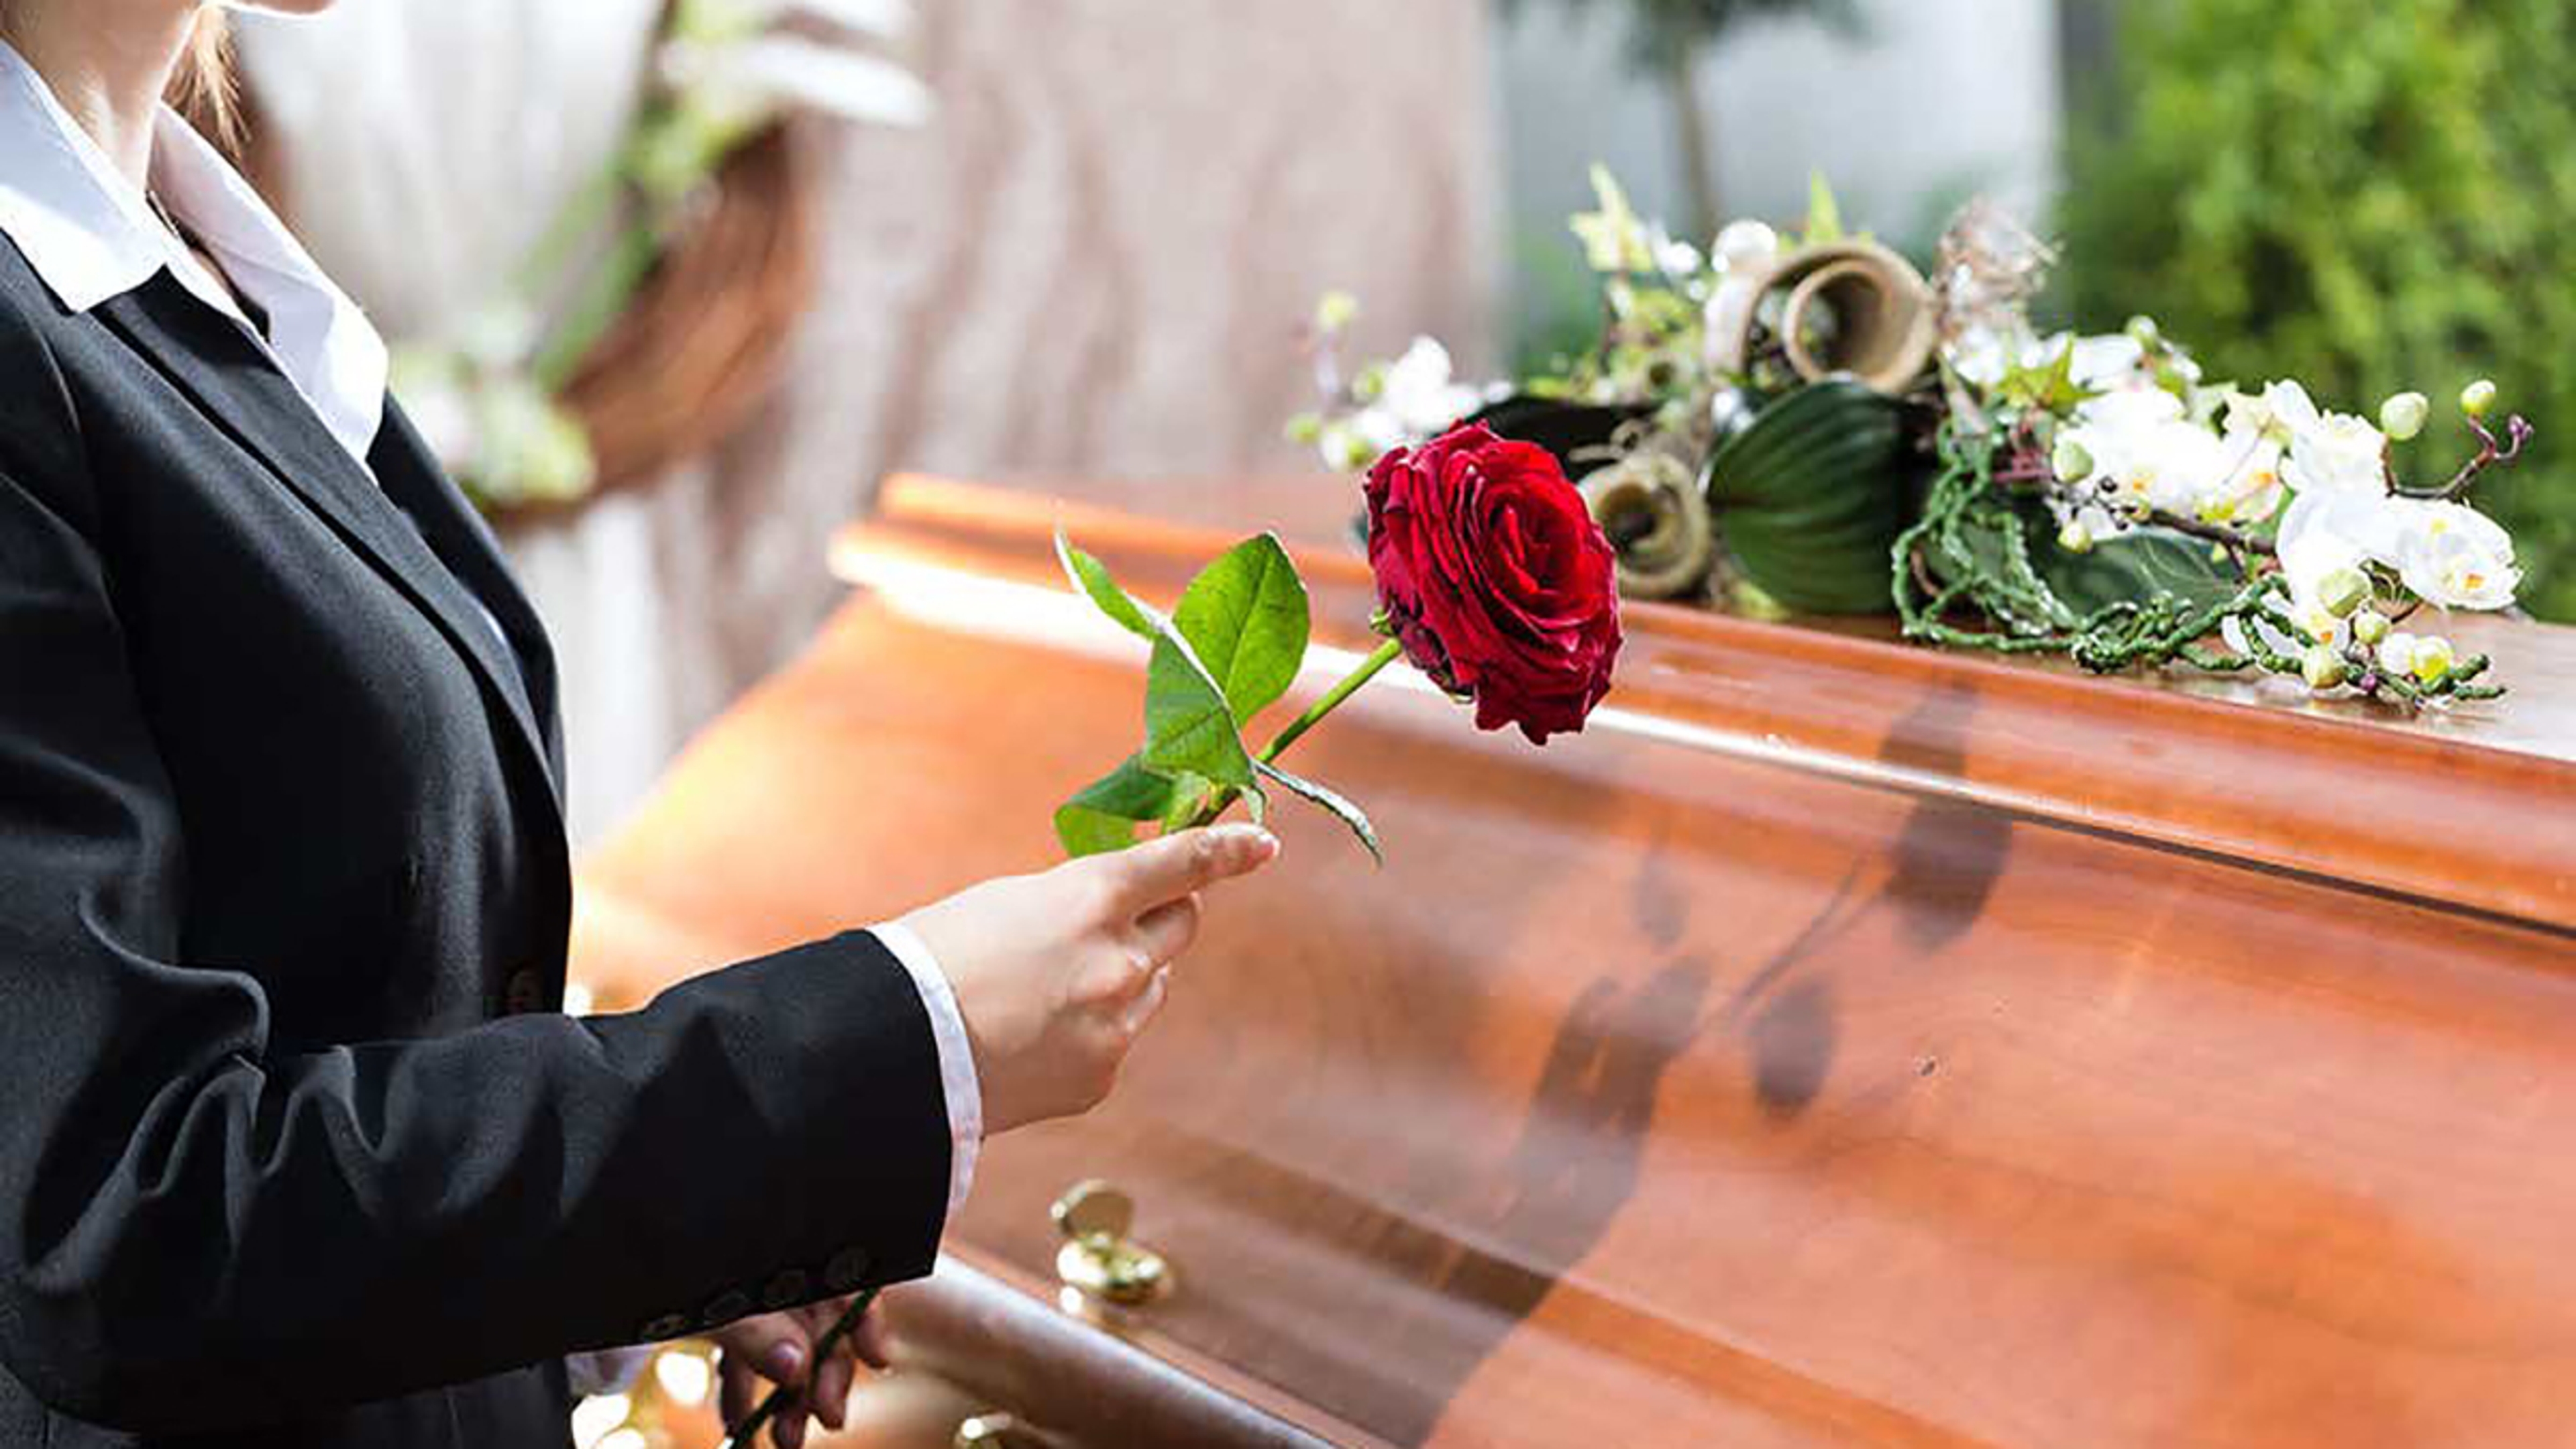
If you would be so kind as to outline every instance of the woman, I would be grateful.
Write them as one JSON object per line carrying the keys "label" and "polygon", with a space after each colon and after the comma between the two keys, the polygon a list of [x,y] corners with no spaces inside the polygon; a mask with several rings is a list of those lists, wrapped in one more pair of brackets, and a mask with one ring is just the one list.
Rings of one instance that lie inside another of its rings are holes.
{"label": "woman", "polygon": [[765,1376],[803,1394],[778,1438],[840,1419],[850,1363],[812,1364],[812,1340],[854,1290],[926,1272],[980,1136],[1096,1103],[1196,930],[1198,890],[1271,860],[1276,842],[1244,828],[1180,836],[1119,858],[986,885],[888,925],[837,936],[688,982],[636,1015],[576,1021],[557,1011],[570,903],[550,652],[487,534],[383,392],[384,344],[207,144],[160,101],[211,88],[199,0],[0,0],[0,1094],[0,1449],[154,1445],[506,1447],[565,1443],[569,1354],[699,1332],[719,1334],[737,1407]]}

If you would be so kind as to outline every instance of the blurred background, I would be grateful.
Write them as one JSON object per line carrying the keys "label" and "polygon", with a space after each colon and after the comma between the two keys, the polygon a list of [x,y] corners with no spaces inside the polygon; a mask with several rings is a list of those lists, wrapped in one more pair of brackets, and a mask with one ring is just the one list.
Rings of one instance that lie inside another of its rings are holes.
{"label": "blurred background", "polygon": [[888,472],[1159,476],[1193,489],[1320,466],[1279,425],[1312,399],[1300,334],[1328,289],[1359,297],[1358,350],[1388,356],[1424,332],[1448,343],[1465,378],[1502,377],[1588,335],[1598,301],[1565,217],[1590,205],[1589,164],[1609,163],[1645,212],[1703,244],[1722,218],[1800,219],[1815,174],[1831,179],[1846,219],[1919,258],[1970,195],[1991,194],[2063,244],[2052,319],[2106,329],[2150,311],[2218,377],[2300,376],[2350,409],[2491,374],[2543,430],[2537,460],[2484,496],[2524,546],[2536,612],[2576,620],[2576,362],[2561,345],[2576,297],[2557,265],[2556,224],[2576,218],[2576,20],[2554,0],[1030,0],[366,0],[321,21],[248,25],[257,175],[405,348],[404,397],[488,504],[564,656],[576,836],[591,841],[626,813],[688,735],[801,646],[841,595],[823,553]]}

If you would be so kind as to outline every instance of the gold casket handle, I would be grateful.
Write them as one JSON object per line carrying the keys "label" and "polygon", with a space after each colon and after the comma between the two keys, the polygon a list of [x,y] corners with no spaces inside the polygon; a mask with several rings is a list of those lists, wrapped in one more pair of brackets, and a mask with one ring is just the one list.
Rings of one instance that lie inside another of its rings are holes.
{"label": "gold casket handle", "polygon": [[1166,1258],[1130,1238],[1135,1212],[1134,1199],[1107,1182],[1088,1180],[1074,1185],[1054,1203],[1050,1216],[1065,1241],[1055,1261],[1060,1282],[1088,1297],[1127,1308],[1149,1303],[1169,1293],[1174,1275]]}

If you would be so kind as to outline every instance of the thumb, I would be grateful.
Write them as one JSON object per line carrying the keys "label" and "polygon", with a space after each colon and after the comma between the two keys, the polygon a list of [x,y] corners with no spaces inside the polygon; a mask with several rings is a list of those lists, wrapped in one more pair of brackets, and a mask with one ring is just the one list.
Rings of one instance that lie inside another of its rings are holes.
{"label": "thumb", "polygon": [[1118,875],[1115,890],[1119,912],[1132,917],[1217,883],[1249,874],[1275,860],[1281,848],[1277,839],[1259,826],[1238,824],[1180,832],[1148,843],[1110,859]]}
{"label": "thumb", "polygon": [[720,1341],[727,1354],[775,1384],[792,1385],[803,1382],[812,1357],[807,1331],[792,1313],[765,1314],[738,1322],[722,1334]]}

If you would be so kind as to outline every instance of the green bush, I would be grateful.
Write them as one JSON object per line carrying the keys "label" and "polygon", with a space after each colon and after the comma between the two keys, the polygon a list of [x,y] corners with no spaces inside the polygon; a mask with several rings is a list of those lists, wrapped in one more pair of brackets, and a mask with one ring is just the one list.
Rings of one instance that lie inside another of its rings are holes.
{"label": "green bush", "polygon": [[[2522,601],[2544,616],[2576,620],[2576,289],[2567,258],[2576,233],[2576,7],[2553,0],[2128,0],[2114,72],[2082,96],[2062,217],[2067,295],[2082,324],[2114,328],[2132,312],[2152,312],[2220,378],[2299,377],[2333,405],[2370,412],[2387,393],[2417,387],[2444,404],[2472,377],[2494,376],[2509,408],[2528,414],[2541,434],[2524,467],[2493,476],[2479,501],[2513,528],[2531,579]],[[2439,424],[2400,461],[2413,477],[2439,473],[2465,454],[2466,434]]]}

